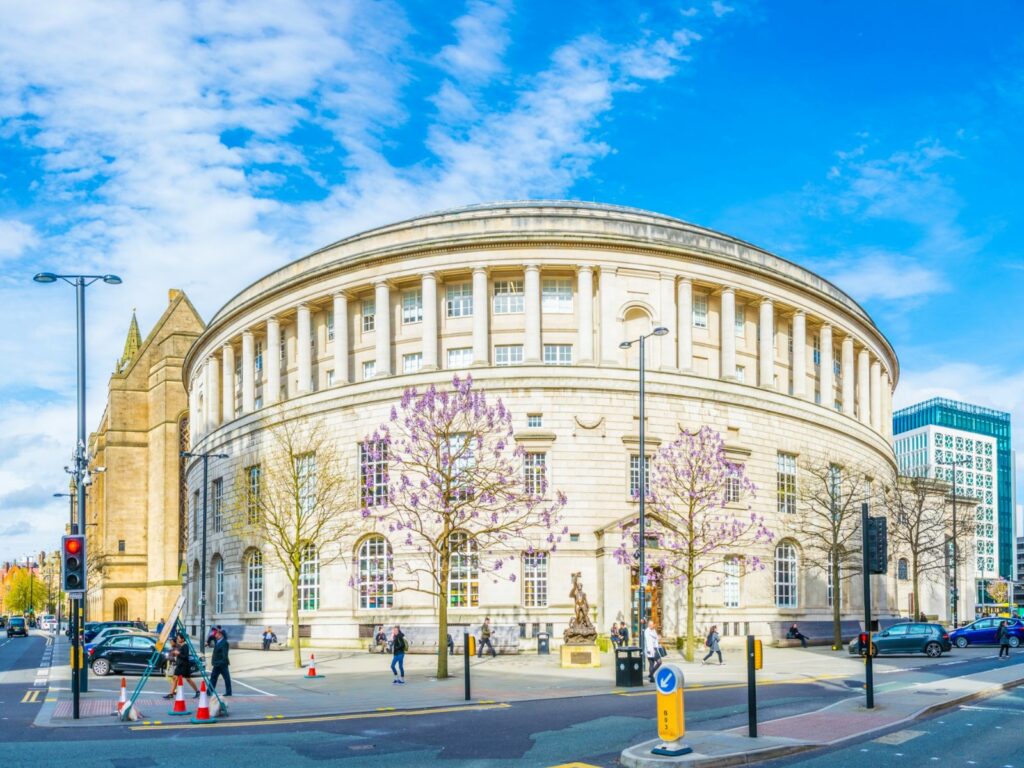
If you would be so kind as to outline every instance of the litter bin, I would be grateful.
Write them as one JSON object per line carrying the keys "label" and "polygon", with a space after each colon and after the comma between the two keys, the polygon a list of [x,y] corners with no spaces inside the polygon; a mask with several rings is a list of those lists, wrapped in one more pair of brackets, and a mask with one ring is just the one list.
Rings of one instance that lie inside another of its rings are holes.
{"label": "litter bin", "polygon": [[549,634],[545,633],[539,633],[537,636],[537,653],[540,655],[546,655],[550,654]]}
{"label": "litter bin", "polygon": [[617,687],[643,687],[643,660],[640,648],[635,646],[615,648],[615,658],[616,672],[615,683]]}

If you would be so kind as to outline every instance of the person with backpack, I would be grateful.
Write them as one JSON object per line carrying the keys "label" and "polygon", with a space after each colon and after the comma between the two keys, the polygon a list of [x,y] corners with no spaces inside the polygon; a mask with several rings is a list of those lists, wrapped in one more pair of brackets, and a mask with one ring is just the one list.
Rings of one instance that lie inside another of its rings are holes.
{"label": "person with backpack", "polygon": [[717,630],[717,625],[712,625],[706,638],[705,643],[705,647],[709,649],[701,663],[703,666],[712,655],[717,653],[720,666],[724,664],[722,655],[719,644],[720,640],[720,636]]}
{"label": "person with backpack", "polygon": [[1010,632],[1006,620],[1000,622],[996,635],[996,639],[1000,647],[999,656],[1000,661],[1004,658],[1010,659]]}
{"label": "person with backpack", "polygon": [[407,643],[404,635],[401,631],[399,625],[394,625],[392,632],[392,637],[391,642],[393,657],[391,665],[391,670],[394,676],[393,684],[405,684],[404,677],[404,657],[407,647]]}

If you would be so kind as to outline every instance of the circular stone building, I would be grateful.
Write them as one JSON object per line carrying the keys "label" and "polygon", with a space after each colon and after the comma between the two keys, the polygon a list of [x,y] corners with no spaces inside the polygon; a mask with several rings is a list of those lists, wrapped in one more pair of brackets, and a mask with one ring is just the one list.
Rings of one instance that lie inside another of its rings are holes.
{"label": "circular stone building", "polygon": [[[862,308],[837,287],[810,271],[739,240],[659,214],[608,205],[533,201],[481,205],[424,216],[354,235],[288,265],[244,289],[217,313],[188,354],[184,375],[189,389],[192,451],[228,454],[209,461],[206,621],[236,628],[231,639],[252,639],[268,624],[284,637],[289,600],[288,584],[265,544],[234,533],[222,519],[243,469],[257,466],[269,424],[283,420],[318,420],[356,468],[359,442],[385,420],[406,386],[447,385],[453,375],[471,373],[477,386],[504,400],[514,415],[516,439],[568,500],[563,514],[569,531],[556,551],[516,559],[517,580],[493,580],[466,561],[452,574],[451,623],[474,626],[490,615],[503,645],[547,631],[557,640],[572,616],[571,574],[579,570],[600,632],[614,621],[636,623],[637,573],[615,561],[621,523],[635,519],[639,464],[637,347],[620,350],[620,343],[664,325],[669,334],[648,340],[646,367],[646,448],[649,455],[680,432],[708,425],[722,434],[731,460],[742,463],[758,490],[752,504],[777,535],[760,553],[722,553],[736,558],[724,579],[699,585],[696,626],[716,623],[728,636],[775,633],[783,623],[831,619],[826,574],[806,563],[791,521],[799,514],[799,467],[810,458],[840,456],[858,465],[892,468],[891,407],[899,363],[889,343]],[[373,625],[399,623],[408,632],[436,623],[431,597],[397,587],[380,595],[365,585],[404,556],[400,539],[379,533],[344,542],[313,542],[301,590],[300,633],[313,644],[354,646],[367,642]],[[195,460],[186,469],[189,499],[186,621],[198,626],[203,462]],[[685,595],[668,583],[649,590],[652,616],[670,638],[685,629]],[[861,601],[858,579],[850,579],[841,602],[844,618],[857,618]],[[877,611],[886,612],[886,579],[878,579]],[[741,557],[758,554],[766,567],[746,570]]]}

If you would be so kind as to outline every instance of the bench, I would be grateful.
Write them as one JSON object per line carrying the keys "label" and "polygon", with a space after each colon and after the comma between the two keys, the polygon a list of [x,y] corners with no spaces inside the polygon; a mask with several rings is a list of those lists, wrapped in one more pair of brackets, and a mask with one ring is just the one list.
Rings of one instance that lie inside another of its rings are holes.
{"label": "bench", "polygon": [[[808,645],[819,646],[830,646],[834,643],[833,626],[833,621],[828,621],[813,620],[796,622],[801,633],[806,636]],[[783,622],[768,622],[772,637],[772,646],[782,648],[801,647],[801,641],[797,639],[788,639],[786,635],[790,627],[795,622],[789,621]],[[862,624],[856,620],[843,620],[840,624],[840,629],[844,644],[860,633]]]}
{"label": "bench", "polygon": [[[236,624],[221,624],[227,635],[229,648],[257,650],[262,650],[262,636],[265,626],[259,626]],[[286,650],[288,647],[286,642],[271,643],[270,650],[277,651]],[[285,639],[287,639],[288,629],[283,628]],[[196,642],[205,642],[204,637]]]}
{"label": "bench", "polygon": [[[437,654],[438,625],[415,624],[400,627],[408,645],[407,653]],[[491,624],[491,641],[497,654],[516,654],[520,653],[519,634],[519,625],[499,625]],[[476,638],[479,648],[480,624],[474,625],[449,625],[448,632],[454,641],[454,654],[463,654],[463,633],[467,631]],[[370,638],[367,649],[372,653],[380,651]],[[385,626],[385,631],[390,638],[390,627]]]}

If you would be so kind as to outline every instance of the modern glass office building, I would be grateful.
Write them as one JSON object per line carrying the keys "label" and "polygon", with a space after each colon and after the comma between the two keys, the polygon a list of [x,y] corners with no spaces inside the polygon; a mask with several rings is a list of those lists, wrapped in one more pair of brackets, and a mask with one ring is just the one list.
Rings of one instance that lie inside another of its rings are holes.
{"label": "modern glass office building", "polygon": [[[1013,490],[1011,440],[1011,418],[1009,413],[942,398],[935,398],[895,411],[893,415],[893,433],[898,457],[900,453],[901,436],[928,427],[935,427],[978,435],[995,439],[995,517],[994,566],[998,577],[1011,580],[1015,578],[1014,569]],[[959,470],[956,476],[957,490],[964,490]],[[906,448],[916,450],[911,441]],[[934,430],[929,430],[934,440]]]}

